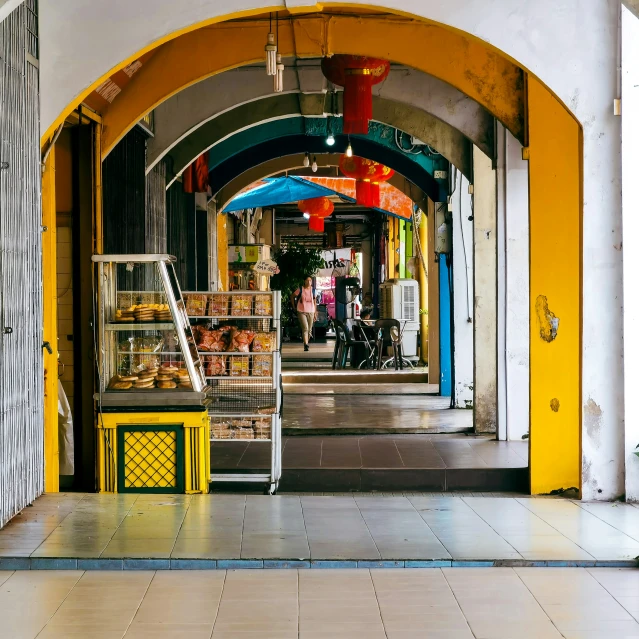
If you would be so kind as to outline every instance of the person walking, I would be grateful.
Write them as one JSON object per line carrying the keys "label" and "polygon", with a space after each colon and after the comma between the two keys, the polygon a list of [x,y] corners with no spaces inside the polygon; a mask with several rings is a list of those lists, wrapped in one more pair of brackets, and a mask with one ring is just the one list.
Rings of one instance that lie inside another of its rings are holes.
{"label": "person walking", "polygon": [[297,313],[298,319],[302,332],[304,347],[304,351],[309,351],[309,342],[313,325],[317,315],[317,311],[316,302],[312,286],[312,278],[308,275],[304,280],[303,286],[297,289],[291,296],[291,303],[294,309]]}

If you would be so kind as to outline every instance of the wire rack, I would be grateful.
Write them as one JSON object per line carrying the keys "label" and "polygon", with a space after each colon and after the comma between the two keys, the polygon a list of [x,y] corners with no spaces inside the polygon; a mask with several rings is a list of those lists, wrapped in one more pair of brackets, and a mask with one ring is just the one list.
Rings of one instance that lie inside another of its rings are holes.
{"label": "wire rack", "polygon": [[211,475],[211,482],[256,482],[265,484],[267,493],[273,494],[277,491],[281,470],[281,344],[280,324],[281,297],[279,292],[236,291],[230,292],[187,292],[183,294],[199,356],[202,362],[209,387],[211,430],[211,456],[217,454],[215,442],[236,442],[240,445],[247,442],[271,444],[271,467],[269,473],[215,473]]}

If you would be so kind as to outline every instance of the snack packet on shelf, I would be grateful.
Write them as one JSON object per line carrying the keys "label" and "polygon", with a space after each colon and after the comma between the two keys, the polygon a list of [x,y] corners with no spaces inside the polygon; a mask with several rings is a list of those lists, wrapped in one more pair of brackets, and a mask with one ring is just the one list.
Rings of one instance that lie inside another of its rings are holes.
{"label": "snack packet on shelf", "polygon": [[229,373],[231,377],[249,377],[249,357],[245,356],[237,356],[231,355],[228,356],[229,362]]}
{"label": "snack packet on shelf", "polygon": [[254,420],[254,430],[256,439],[271,439],[271,418],[262,418]]}
{"label": "snack packet on shelf", "polygon": [[252,376],[257,377],[268,377],[272,376],[272,355],[254,355],[252,365]]}
{"label": "snack packet on shelf", "polygon": [[231,296],[231,316],[251,316],[252,308],[253,295],[236,294]]}
{"label": "snack packet on shelf", "polygon": [[240,329],[232,328],[230,335],[229,352],[243,352],[247,353],[250,352],[250,347],[255,336],[255,332],[249,329]]}
{"label": "snack packet on shelf", "polygon": [[224,420],[218,421],[212,421],[210,428],[210,439],[231,439],[232,430],[228,421]]}
{"label": "snack packet on shelf", "polygon": [[264,295],[256,294],[254,300],[254,314],[257,316],[270,316],[273,314],[272,301],[272,296],[263,294]]}
{"label": "snack packet on shelf", "polygon": [[211,294],[209,298],[208,307],[208,316],[215,317],[227,316],[229,313],[229,297],[221,294]]}
{"label": "snack packet on shelf", "polygon": [[205,294],[193,293],[189,293],[184,295],[185,301],[186,313],[190,316],[204,316],[206,313],[208,302],[208,296]]}
{"label": "snack packet on shelf", "polygon": [[228,376],[227,367],[227,356],[222,356],[218,355],[212,356],[203,356],[203,362],[205,366],[205,376],[214,377]]}
{"label": "snack packet on shelf", "polygon": [[274,352],[276,341],[276,335],[272,332],[257,332],[254,337],[251,349],[254,352]]}

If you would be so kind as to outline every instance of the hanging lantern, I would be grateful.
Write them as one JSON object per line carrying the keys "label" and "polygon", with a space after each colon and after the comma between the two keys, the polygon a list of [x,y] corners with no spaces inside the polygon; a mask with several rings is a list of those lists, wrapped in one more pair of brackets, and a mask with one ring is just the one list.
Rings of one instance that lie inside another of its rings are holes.
{"label": "hanging lantern", "polygon": [[324,219],[330,216],[334,210],[334,204],[326,197],[320,197],[298,201],[298,209],[305,214],[309,215],[309,229],[313,231],[324,232]]}
{"label": "hanging lantern", "polygon": [[325,227],[324,218],[312,216],[309,219],[309,230],[319,232],[325,232]]}
{"label": "hanging lantern", "polygon": [[340,160],[340,170],[347,177],[356,179],[356,202],[361,205],[371,208],[379,208],[380,204],[380,192],[379,183],[386,181],[394,175],[394,171],[385,165],[363,158],[356,156],[349,157],[344,154]]}
{"label": "hanging lantern", "polygon": [[322,70],[326,78],[335,84],[344,87],[343,106],[344,117],[343,134],[367,134],[369,122],[372,118],[372,87],[385,79],[390,71],[390,63],[386,60],[360,56],[338,54],[331,57],[325,57],[322,61]]}
{"label": "hanging lantern", "polygon": [[185,193],[207,193],[209,185],[209,157],[208,151],[202,154],[183,171],[182,178],[183,189]]}

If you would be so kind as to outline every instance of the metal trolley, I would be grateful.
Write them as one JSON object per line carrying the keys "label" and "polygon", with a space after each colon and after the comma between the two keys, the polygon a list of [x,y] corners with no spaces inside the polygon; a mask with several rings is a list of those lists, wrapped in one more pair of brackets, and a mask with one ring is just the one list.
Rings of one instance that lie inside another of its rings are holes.
{"label": "metal trolley", "polygon": [[[270,445],[270,472],[217,472],[210,475],[211,482],[241,482],[264,483],[266,495],[277,493],[282,470],[281,414],[282,404],[281,363],[281,295],[279,291],[235,291],[229,292],[203,291],[186,291],[183,295],[209,388],[209,405],[211,456],[215,455],[216,446],[248,441],[253,445]],[[254,333],[253,343],[242,352],[232,348],[231,343]],[[258,338],[269,342],[267,351],[263,341],[259,350],[250,350],[256,347]]]}

